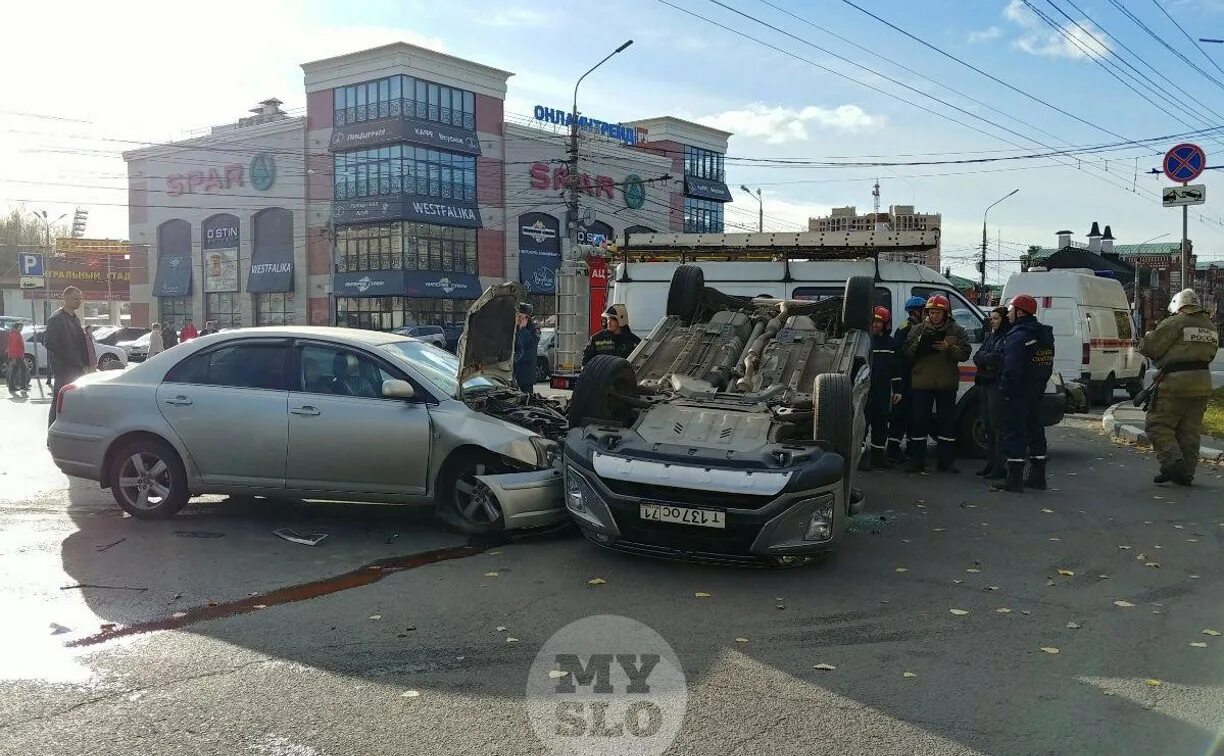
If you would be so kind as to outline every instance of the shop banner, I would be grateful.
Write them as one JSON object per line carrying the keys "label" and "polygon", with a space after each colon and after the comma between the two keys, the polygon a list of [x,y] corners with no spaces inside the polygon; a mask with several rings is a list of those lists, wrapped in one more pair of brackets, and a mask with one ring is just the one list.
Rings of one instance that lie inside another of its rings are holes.
{"label": "shop banner", "polygon": [[406,142],[448,151],[476,155],[481,154],[479,141],[475,132],[444,124],[407,118],[388,118],[340,126],[333,128],[329,151],[336,152],[402,142]]}
{"label": "shop banner", "polygon": [[545,213],[533,212],[519,215],[519,262],[520,280],[529,294],[555,294],[555,277],[561,263],[560,242],[560,222],[556,217]]}
{"label": "shop banner", "polygon": [[239,249],[239,220],[235,215],[223,214],[207,218],[202,225],[202,246],[203,250],[226,249]]}
{"label": "shop banner", "polygon": [[209,293],[228,292],[237,292],[239,279],[238,270],[238,262],[239,254],[237,249],[215,249],[204,251],[204,271],[203,275],[204,291]]}
{"label": "shop banner", "polygon": [[372,271],[341,273],[334,274],[333,281],[333,292],[336,297],[403,295],[404,291],[403,271]]}
{"label": "shop banner", "polygon": [[333,202],[333,223],[345,224],[394,220],[406,220],[433,224],[474,228],[482,228],[482,221],[477,204],[463,201],[413,195],[392,195],[381,198],[365,200],[346,200]]}
{"label": "shop banner", "polygon": [[159,257],[152,295],[156,297],[186,297],[192,295],[192,272],[189,252],[163,252]]}
{"label": "shop banner", "polygon": [[254,241],[247,289],[249,293],[289,292],[294,290],[294,270],[293,221],[292,212],[282,208],[273,208],[261,212],[255,216],[253,234]]}
{"label": "shop banner", "polygon": [[421,298],[440,298],[473,299],[481,294],[480,280],[475,274],[443,271],[408,271],[396,270],[337,273],[333,279],[333,294],[338,297],[371,296],[405,296]]}
{"label": "shop banner", "polygon": [[732,200],[731,193],[725,184],[718,181],[686,175],[684,179],[685,183],[685,192],[689,196],[723,202],[728,202]]}

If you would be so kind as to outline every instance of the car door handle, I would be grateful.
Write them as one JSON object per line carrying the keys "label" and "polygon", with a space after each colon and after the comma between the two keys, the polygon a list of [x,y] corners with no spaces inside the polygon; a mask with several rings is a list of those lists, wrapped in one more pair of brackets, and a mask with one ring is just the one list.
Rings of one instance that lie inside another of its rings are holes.
{"label": "car door handle", "polygon": [[194,402],[188,397],[183,395],[177,395],[177,396],[163,400],[168,404],[178,406],[185,406],[190,405]]}
{"label": "car door handle", "polygon": [[319,410],[315,407],[309,405],[291,409],[290,412],[293,414],[305,416],[316,416],[320,414]]}

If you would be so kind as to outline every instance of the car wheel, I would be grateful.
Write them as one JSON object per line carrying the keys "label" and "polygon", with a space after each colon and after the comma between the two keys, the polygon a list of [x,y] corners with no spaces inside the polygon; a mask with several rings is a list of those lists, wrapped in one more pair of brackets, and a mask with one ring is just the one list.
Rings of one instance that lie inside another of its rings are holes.
{"label": "car wheel", "polygon": [[870,332],[873,315],[875,298],[875,287],[874,280],[867,276],[853,276],[846,281],[843,298],[842,326],[846,330],[858,330]]}
{"label": "car wheel", "polygon": [[549,380],[550,376],[549,364],[547,358],[541,357],[537,357],[537,382],[546,382]]}
{"label": "car wheel", "polygon": [[108,353],[102,355],[98,361],[98,370],[108,370],[119,369],[121,366],[121,362],[119,358],[113,354]]}
{"label": "car wheel", "polygon": [[1107,407],[1113,404],[1114,396],[1116,391],[1117,383],[1115,375],[1111,372],[1108,376],[1102,389],[1102,393],[1103,405]]}
{"label": "car wheel", "polygon": [[34,362],[32,356],[27,354],[24,358],[28,374],[32,377],[34,376],[35,367]]}
{"label": "car wheel", "polygon": [[[853,466],[854,424],[854,413],[851,380],[849,376],[839,373],[824,373],[816,376],[813,387],[813,439],[824,448],[843,456],[843,495],[846,502],[846,516],[848,516]],[[840,539],[840,531],[834,534],[834,540]]]}
{"label": "car wheel", "polygon": [[686,323],[691,323],[696,316],[700,306],[704,285],[704,273],[700,267],[693,265],[681,265],[674,271],[669,287],[666,311],[667,316],[677,316]]}
{"label": "car wheel", "polygon": [[505,528],[504,518],[500,504],[491,491],[477,480],[475,476],[510,471],[505,462],[490,452],[472,449],[456,453],[445,464],[439,474],[436,501],[437,514],[445,524],[465,534],[476,535],[499,532]]}
{"label": "car wheel", "polygon": [[613,422],[627,425],[632,419],[631,409],[620,397],[631,396],[636,393],[637,381],[631,364],[623,358],[612,355],[596,355],[584,365],[572,394],[568,409],[568,416],[572,428],[590,422]]}
{"label": "car wheel", "polygon": [[989,452],[989,447],[986,434],[987,430],[982,411],[982,403],[980,399],[966,408],[960,419],[958,434],[961,452],[967,456],[974,458],[985,458]]}
{"label": "car wheel", "polygon": [[184,507],[188,499],[186,474],[181,461],[172,447],[160,440],[149,438],[138,438],[123,444],[113,455],[109,477],[112,493],[117,503],[126,512],[138,519],[161,519],[171,517]]}

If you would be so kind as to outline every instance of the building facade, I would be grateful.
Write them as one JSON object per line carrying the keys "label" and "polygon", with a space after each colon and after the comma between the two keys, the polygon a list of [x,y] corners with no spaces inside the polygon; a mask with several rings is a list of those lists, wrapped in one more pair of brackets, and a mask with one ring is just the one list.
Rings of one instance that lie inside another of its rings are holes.
{"label": "building facade", "polygon": [[131,275],[131,324],[170,322],[180,327],[187,318],[200,325],[211,319],[221,328],[306,322],[307,293],[305,275],[305,161],[302,146],[306,119],[289,117],[280,111],[278,101],[269,100],[236,124],[217,127],[206,137],[124,153],[128,166]]}
{"label": "building facade", "polygon": [[[868,231],[881,230],[904,231],[939,231],[941,227],[941,213],[917,213],[914,206],[894,205],[887,212],[859,214],[854,206],[833,208],[829,216],[809,219],[809,231],[821,232]],[[940,271],[942,239],[934,249],[923,251],[881,251],[881,258],[899,262],[907,262],[921,264]]]}
{"label": "building facade", "polygon": [[[240,229],[228,255],[216,252],[230,242],[232,228],[210,214],[218,205],[248,224],[278,192],[257,189],[226,155],[239,134],[244,155],[295,152],[295,171],[277,174],[294,230],[291,321],[386,330],[413,324],[446,324],[461,321],[468,306],[489,285],[508,280],[521,281],[542,315],[554,311],[554,283],[567,216],[565,196],[569,183],[569,112],[538,105],[533,117],[508,122],[503,108],[511,73],[402,42],[304,64],[306,117],[218,130],[208,138],[128,153],[134,242],[150,249],[148,282],[133,282],[133,302],[143,302],[151,319],[219,318],[226,323],[259,324],[261,299],[226,277],[226,292],[218,291],[214,267],[237,260],[239,281],[254,229]],[[672,230],[722,232],[722,204],[730,200],[722,165],[730,134],[671,117],[615,124],[582,115],[579,119],[578,242],[594,244],[633,232]]]}

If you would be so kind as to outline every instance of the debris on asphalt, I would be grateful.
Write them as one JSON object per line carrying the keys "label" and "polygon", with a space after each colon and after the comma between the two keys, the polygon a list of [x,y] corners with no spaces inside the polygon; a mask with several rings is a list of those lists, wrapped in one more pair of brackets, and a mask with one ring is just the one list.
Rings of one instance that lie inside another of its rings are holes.
{"label": "debris on asphalt", "polygon": [[403,693],[402,697],[411,698],[420,697],[420,692],[416,690],[408,690]]}
{"label": "debris on asphalt", "polygon": [[1151,687],[1158,687],[1163,683],[1157,679],[1150,678],[1145,680],[1146,684]]}
{"label": "debris on asphalt", "polygon": [[1188,643],[1189,646],[1197,648],[1206,648],[1208,643],[1202,642],[1195,641],[1197,642],[1192,642]]}
{"label": "debris on asphalt", "polygon": [[560,679],[565,677],[569,675],[569,672],[564,670],[550,670],[548,673],[549,678],[554,679]]}
{"label": "debris on asphalt", "polygon": [[301,534],[294,530],[289,528],[282,528],[272,531],[273,534],[287,541],[303,545],[315,546],[328,537],[328,535],[323,533],[305,534]]}
{"label": "debris on asphalt", "polygon": [[254,609],[259,610],[266,609],[268,605],[264,604],[257,604],[253,606]]}
{"label": "debris on asphalt", "polygon": [[52,635],[57,635],[69,632],[72,630],[67,627],[54,622],[49,625]]}
{"label": "debris on asphalt", "polygon": [[1026,616],[1031,615],[1031,611],[1029,610],[1021,610],[1021,613]]}
{"label": "debris on asphalt", "polygon": [[995,591],[999,590],[999,586],[986,586],[985,590],[990,591]]}
{"label": "debris on asphalt", "polygon": [[971,573],[975,574],[981,572],[981,570],[976,568],[969,568],[965,570],[967,573]]}
{"label": "debris on asphalt", "polygon": [[697,598],[707,598],[711,597],[711,594],[704,592],[695,592],[694,595]]}
{"label": "debris on asphalt", "polygon": [[910,671],[904,671],[901,675],[905,678],[917,678],[918,674]]}
{"label": "debris on asphalt", "polygon": [[1060,653],[1060,649],[1056,647],[1041,647],[1041,651],[1048,654],[1055,655]]}
{"label": "debris on asphalt", "polygon": [[1076,574],[1071,570],[1059,568],[1057,571],[1059,575],[1066,576],[1070,577]]}
{"label": "debris on asphalt", "polygon": [[813,669],[825,671],[829,671],[836,670],[836,666],[830,664],[824,663],[820,663],[813,666]]}
{"label": "debris on asphalt", "polygon": [[1208,628],[1201,631],[1201,635],[1202,634],[1210,636],[1217,637],[1221,635],[1220,631]]}
{"label": "debris on asphalt", "polygon": [[958,609],[949,609],[950,613],[956,616],[964,616],[969,614],[968,610]]}
{"label": "debris on asphalt", "polygon": [[1042,508],[1040,511],[1043,513],[1054,513],[1054,510],[1053,510],[1049,508]]}
{"label": "debris on asphalt", "polygon": [[495,571],[485,572],[484,575],[486,577],[497,577],[499,576],[499,572]]}
{"label": "debris on asphalt", "polygon": [[1132,546],[1128,545],[1121,545],[1117,547],[1121,550],[1128,550],[1132,549]]}
{"label": "debris on asphalt", "polygon": [[898,567],[893,570],[897,573],[904,573],[908,571],[908,569],[904,567]]}
{"label": "debris on asphalt", "polygon": [[735,637],[735,642],[740,643],[747,643],[749,639],[744,637],[737,637],[736,639]]}
{"label": "debris on asphalt", "polygon": [[103,545],[96,547],[96,552],[104,552],[108,550],[114,546],[124,542],[127,538],[120,538],[113,542]]}
{"label": "debris on asphalt", "polygon": [[498,626],[495,628],[497,632],[505,632],[507,631],[507,627],[505,626]]}
{"label": "debris on asphalt", "polygon": [[1117,600],[1113,602],[1114,606],[1125,608],[1129,608],[1134,606],[1134,604],[1128,601],[1124,600]]}
{"label": "debris on asphalt", "polygon": [[509,637],[509,635],[506,639],[506,642],[511,644],[514,643],[518,643],[520,639],[513,637]]}
{"label": "debris on asphalt", "polygon": [[173,535],[180,537],[206,539],[215,539],[225,537],[227,533],[204,531],[186,531],[174,530]]}
{"label": "debris on asphalt", "polygon": [[1073,622],[1069,622],[1065,625],[1067,629],[1080,629],[1081,625],[1077,623]]}
{"label": "debris on asphalt", "polygon": [[1161,564],[1154,562],[1146,562],[1145,566],[1153,568],[1159,568]]}
{"label": "debris on asphalt", "polygon": [[372,615],[368,618],[371,620],[377,621],[382,619],[382,615],[378,614],[374,614],[376,615]]}
{"label": "debris on asphalt", "polygon": [[591,579],[587,581],[589,586],[599,586],[604,585],[608,582],[605,579],[598,577]]}

